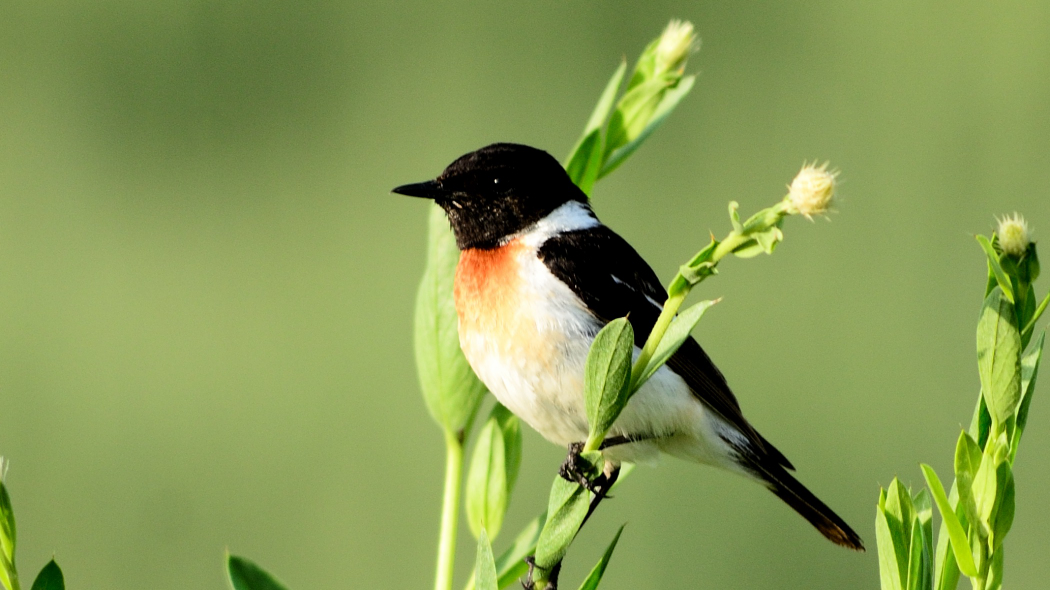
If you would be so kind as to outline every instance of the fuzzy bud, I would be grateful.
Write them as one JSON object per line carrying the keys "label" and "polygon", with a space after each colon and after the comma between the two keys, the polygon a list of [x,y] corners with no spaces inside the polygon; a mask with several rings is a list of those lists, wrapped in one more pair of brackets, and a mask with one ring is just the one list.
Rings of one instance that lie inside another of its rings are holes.
{"label": "fuzzy bud", "polygon": [[826,214],[830,208],[834,195],[838,170],[828,171],[828,161],[819,167],[815,164],[805,164],[789,186],[788,202],[791,212],[803,215],[809,219],[814,215]]}
{"label": "fuzzy bud", "polygon": [[997,220],[998,224],[997,232],[999,245],[1003,252],[1010,255],[1019,257],[1025,253],[1031,241],[1030,236],[1030,231],[1027,222],[1019,214],[1015,212],[1012,217],[1003,215],[1003,218]]}
{"label": "fuzzy bud", "polygon": [[694,31],[694,26],[691,22],[674,19],[669,22],[659,39],[656,51],[656,72],[669,72],[678,70],[683,67],[690,53],[694,52],[699,48],[699,43]]}

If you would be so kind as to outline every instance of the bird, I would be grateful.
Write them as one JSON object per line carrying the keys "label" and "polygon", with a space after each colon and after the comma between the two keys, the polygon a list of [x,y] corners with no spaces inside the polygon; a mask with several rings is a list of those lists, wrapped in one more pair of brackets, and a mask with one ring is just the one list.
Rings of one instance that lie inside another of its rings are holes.
{"label": "bird", "polygon": [[[541,149],[514,143],[494,143],[455,159],[436,179],[395,187],[393,193],[431,200],[445,212],[460,252],[453,285],[461,349],[470,366],[497,400],[551,442],[566,447],[587,439],[588,425],[584,393],[585,364],[592,341],[607,322],[626,316],[633,329],[636,359],[663,308],[667,294],[652,268],[625,239],[598,220],[586,196],[556,159]],[[608,433],[623,442],[602,451],[608,462],[652,463],[662,454],[728,470],[764,485],[835,544],[863,552],[863,541],[849,525],[793,476],[793,464],[747,421],[725,378],[694,338],[690,337],[632,397]]]}

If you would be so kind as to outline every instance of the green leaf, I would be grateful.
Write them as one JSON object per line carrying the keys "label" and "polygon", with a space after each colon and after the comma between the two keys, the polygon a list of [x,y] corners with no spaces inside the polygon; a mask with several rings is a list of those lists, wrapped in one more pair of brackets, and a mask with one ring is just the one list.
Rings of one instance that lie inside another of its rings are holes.
{"label": "green leaf", "polygon": [[498,590],[496,570],[491,546],[487,535],[484,529],[482,529],[479,536],[475,569],[475,587],[479,590]]}
{"label": "green leaf", "polygon": [[18,587],[18,575],[14,563],[17,534],[14,514],[9,494],[6,485],[3,480],[7,464],[3,457],[0,457],[0,586],[9,590]]}
{"label": "green leaf", "polygon": [[[618,147],[610,152],[609,147],[611,139],[607,139],[606,151],[607,156],[598,177],[602,178],[610,173],[618,167],[659,127],[678,104],[691,90],[695,81],[695,76],[691,75],[682,77],[674,87],[665,91],[657,106],[649,118],[647,123],[640,133],[624,145]],[[613,123],[610,121],[609,138],[613,133]],[[614,113],[613,121],[617,120]]]}
{"label": "green leaf", "polygon": [[[942,519],[937,538],[935,557],[935,590],[956,590],[960,574],[955,558],[951,555],[952,549],[946,524]],[[968,526],[963,509],[958,506],[958,499],[957,486],[953,485],[949,498],[949,503],[956,505],[955,514],[965,530]]]}
{"label": "green leaf", "polygon": [[893,534],[891,532],[884,506],[885,490],[881,492],[880,504],[877,509],[876,518],[876,537],[879,556],[881,590],[902,590],[900,570],[897,560]]}
{"label": "green leaf", "polygon": [[496,403],[492,410],[490,415],[497,420],[504,442],[508,490],[513,491],[520,468],[522,456],[522,436],[520,419],[512,413],[502,404]]}
{"label": "green leaf", "polygon": [[946,496],[942,485],[933,468],[925,464],[920,465],[932,496],[941,514],[948,531],[950,542],[960,571],[970,577],[974,577],[978,574],[969,545],[966,533],[958,519]]}
{"label": "green leaf", "polygon": [[1020,400],[1021,391],[1020,370],[1020,337],[1012,304],[1004,298],[1002,289],[993,289],[992,293],[985,299],[977,329],[977,342],[978,362],[983,395],[991,416],[997,424],[1004,424],[1014,413]]}
{"label": "green leaf", "polygon": [[672,321],[637,383],[633,385],[634,390],[638,388],[672,357],[690,335],[706,311],[721,300],[706,300],[695,304],[677,315]]}
{"label": "green leaf", "polygon": [[[537,541],[546,519],[546,511],[532,520],[521,529],[509,548],[494,560],[500,589],[510,586],[527,573],[528,567],[523,558],[534,553]],[[475,590],[475,579],[470,576],[464,590]]]}
{"label": "green leaf", "polygon": [[1031,319],[1027,323],[1022,331],[1022,340],[1027,342],[1034,330],[1036,322],[1038,321],[1050,302],[1050,292],[1047,295],[1039,305],[1032,315]]}
{"label": "green leaf", "polygon": [[1012,526],[1015,510],[1015,484],[1009,462],[1003,461],[997,469],[998,491],[998,503],[990,541],[992,545],[991,550],[996,552],[1000,550],[1006,535]]}
{"label": "green leaf", "polygon": [[486,423],[479,434],[474,449],[466,482],[465,505],[468,524],[476,539],[483,531],[491,530],[493,539],[498,535],[509,502],[509,494],[506,453],[504,438],[496,418],[492,417]]}
{"label": "green leaf", "polygon": [[445,216],[438,206],[432,205],[429,219],[427,265],[417,293],[415,319],[414,345],[417,368],[425,402],[432,416],[446,431],[461,436],[468,428],[486,391],[484,386],[473,372],[459,347],[458,321],[453,298],[453,283],[459,252]]}
{"label": "green leaf", "polygon": [[1000,547],[992,556],[984,590],[1001,590],[1002,586],[1003,576],[1004,548]]}
{"label": "green leaf", "polygon": [[595,129],[585,136],[575,149],[573,157],[566,166],[566,171],[572,180],[585,194],[589,196],[597,179],[601,167],[602,149],[601,129]]}
{"label": "green leaf", "polygon": [[912,521],[911,527],[907,590],[929,590],[932,586],[931,548],[926,544],[921,521],[917,517]]}
{"label": "green leaf", "polygon": [[628,64],[623,60],[605,87],[577,143],[566,160],[565,167],[574,183],[589,196],[602,164],[603,148],[601,138],[601,128],[608,117],[623,79]]}
{"label": "green leaf", "polygon": [[908,575],[908,571],[911,525],[914,515],[909,492],[898,479],[894,478],[889,485],[884,506],[884,510],[892,539],[898,567],[900,580],[905,584]]}
{"label": "green leaf", "polygon": [[634,344],[634,334],[630,322],[625,318],[619,318],[608,323],[596,336],[590,348],[586,362],[585,375],[585,396],[587,415],[590,427],[587,448],[596,448],[627,403],[628,386],[631,373],[631,363]]}
{"label": "green leaf", "polygon": [[39,573],[30,590],[64,590],[64,578],[61,569],[53,558]]}
{"label": "green leaf", "polygon": [[284,586],[274,579],[271,575],[255,564],[247,559],[227,554],[227,567],[228,579],[232,590],[285,590]]}
{"label": "green leaf", "polygon": [[987,539],[991,531],[991,525],[995,507],[997,494],[996,466],[993,454],[993,442],[991,440],[982,455],[980,466],[974,476],[972,484],[972,493],[975,504],[976,519],[971,519],[971,524],[978,527],[978,531],[982,539]]}
{"label": "green leaf", "polygon": [[588,576],[581,585],[579,590],[595,590],[597,589],[606,569],[623,530],[625,525],[621,525],[619,529],[600,560],[593,568]]}
{"label": "green leaf", "polygon": [[955,466],[956,481],[959,497],[959,502],[964,504],[966,512],[971,520],[975,519],[977,512],[972,490],[974,479],[980,467],[982,459],[982,450],[967,432],[961,432],[957,445],[955,455]]}
{"label": "green leaf", "polygon": [[979,235],[976,238],[985,253],[991,274],[995,277],[996,281],[1011,304],[1015,303],[1015,298],[1011,281],[1001,266],[1000,260],[991,243],[985,236]]}
{"label": "green leaf", "polygon": [[1021,383],[1022,397],[1016,415],[1015,426],[1012,437],[1010,458],[1011,464],[1016,455],[1020,439],[1026,426],[1030,406],[1038,373],[1038,369],[1046,334],[1045,329],[1038,342],[1024,357],[1021,362]]}
{"label": "green leaf", "polygon": [[558,476],[553,483],[549,499],[548,518],[538,540],[535,556],[536,566],[548,571],[555,565],[560,562],[580,527],[589,508],[590,496],[588,492],[576,483],[569,482]]}

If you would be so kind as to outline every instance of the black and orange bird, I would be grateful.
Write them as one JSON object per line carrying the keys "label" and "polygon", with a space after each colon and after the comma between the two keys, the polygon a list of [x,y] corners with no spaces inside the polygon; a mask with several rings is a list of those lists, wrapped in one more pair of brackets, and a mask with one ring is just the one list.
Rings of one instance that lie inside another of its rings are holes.
{"label": "black and orange bird", "polygon": [[[588,438],[584,391],[584,368],[590,345],[601,328],[612,319],[627,317],[634,329],[636,357],[660,314],[667,295],[653,270],[625,240],[599,221],[582,192],[554,157],[541,150],[524,145],[497,143],[455,159],[435,180],[396,187],[392,192],[433,200],[447,215],[461,254],[453,284],[461,347],[472,369],[499,401],[552,443],[565,446]],[[789,473],[794,466],[746,420],[724,377],[695,340],[690,338],[633,396],[608,434],[628,442],[605,449],[605,458],[612,462],[651,462],[662,453],[735,472],[766,486],[835,544],[863,551],[862,540],[845,522]]]}

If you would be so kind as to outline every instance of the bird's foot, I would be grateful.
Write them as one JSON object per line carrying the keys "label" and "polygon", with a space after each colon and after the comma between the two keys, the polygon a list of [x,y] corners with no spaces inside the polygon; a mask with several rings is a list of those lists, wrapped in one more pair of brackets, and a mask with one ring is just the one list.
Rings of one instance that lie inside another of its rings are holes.
{"label": "bird's foot", "polygon": [[592,493],[597,495],[606,481],[605,473],[601,473],[596,477],[591,477],[594,467],[581,457],[584,444],[580,442],[569,443],[567,456],[559,470],[559,475],[565,480],[578,484]]}
{"label": "bird's foot", "polygon": [[[525,556],[524,560],[528,567],[528,572],[526,578],[521,581],[523,590],[536,590],[535,582],[533,580],[534,571],[537,567],[535,563],[535,556]],[[546,584],[542,590],[557,590],[557,582],[560,572],[561,564],[560,562],[551,569],[551,574]]]}

